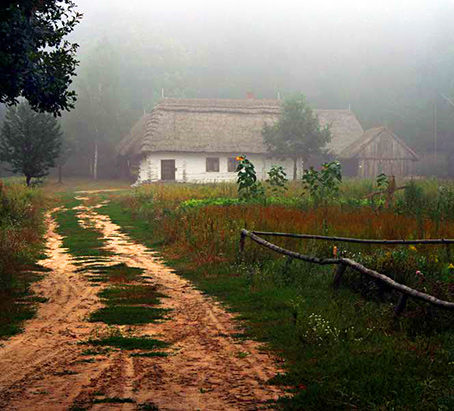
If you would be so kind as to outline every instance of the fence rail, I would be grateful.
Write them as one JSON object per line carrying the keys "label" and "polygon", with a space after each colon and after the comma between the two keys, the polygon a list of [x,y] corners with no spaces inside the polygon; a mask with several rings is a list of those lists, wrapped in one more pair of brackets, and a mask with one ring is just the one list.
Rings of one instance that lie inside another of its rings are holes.
{"label": "fence rail", "polygon": [[401,293],[400,298],[395,310],[395,314],[398,315],[404,311],[408,297],[412,297],[438,307],[449,310],[454,310],[454,303],[442,300],[399,283],[393,280],[387,276],[364,266],[356,261],[346,258],[321,258],[305,255],[282,248],[260,237],[260,235],[266,235],[284,237],[302,238],[333,241],[342,241],[358,243],[393,244],[449,244],[454,243],[452,239],[446,240],[442,239],[426,240],[366,240],[338,237],[330,237],[301,234],[274,233],[255,231],[249,231],[242,228],[240,240],[240,254],[243,256],[246,238],[250,238],[254,242],[280,254],[285,255],[292,259],[296,259],[320,265],[337,265],[337,268],[333,283],[333,288],[338,288],[347,267],[349,267],[380,282]]}
{"label": "fence rail", "polygon": [[398,245],[405,245],[426,244],[430,245],[447,244],[454,244],[454,239],[426,239],[404,240],[386,240],[364,239],[330,236],[325,236],[306,234],[299,234],[275,232],[252,231],[250,232],[258,236],[269,236],[293,238],[310,239],[352,243],[369,244]]}

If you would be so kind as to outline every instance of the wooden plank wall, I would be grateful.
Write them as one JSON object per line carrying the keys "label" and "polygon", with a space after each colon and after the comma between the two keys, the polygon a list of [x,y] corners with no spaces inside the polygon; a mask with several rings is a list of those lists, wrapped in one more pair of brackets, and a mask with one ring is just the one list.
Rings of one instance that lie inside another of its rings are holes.
{"label": "wooden plank wall", "polygon": [[382,172],[388,175],[394,175],[399,177],[412,175],[414,168],[414,158],[399,142],[386,133],[383,133],[378,136],[358,154],[359,165],[358,176],[365,178],[374,178]]}

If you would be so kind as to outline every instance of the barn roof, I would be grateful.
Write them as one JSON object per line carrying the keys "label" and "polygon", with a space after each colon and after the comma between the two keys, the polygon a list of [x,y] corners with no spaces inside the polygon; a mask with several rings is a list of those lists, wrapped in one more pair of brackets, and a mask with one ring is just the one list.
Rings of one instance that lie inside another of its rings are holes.
{"label": "barn roof", "polygon": [[419,160],[419,156],[409,147],[393,132],[388,128],[383,126],[370,129],[364,132],[364,133],[358,140],[354,141],[347,147],[339,153],[339,157],[344,158],[352,158],[357,156],[360,157],[362,151],[376,139],[385,136],[391,138],[397,142],[404,150],[405,158],[415,161]]}
{"label": "barn roof", "polygon": [[[132,129],[130,133],[119,145],[118,152],[122,155],[136,155],[148,152],[208,152],[231,153],[267,153],[268,151],[262,136],[262,128],[264,123],[270,124],[276,121],[280,115],[281,104],[279,100],[263,99],[163,99],[150,113],[143,116]],[[363,130],[352,110],[313,110],[318,115],[321,126],[330,125],[333,137],[327,148],[335,154],[339,153],[363,134]]]}

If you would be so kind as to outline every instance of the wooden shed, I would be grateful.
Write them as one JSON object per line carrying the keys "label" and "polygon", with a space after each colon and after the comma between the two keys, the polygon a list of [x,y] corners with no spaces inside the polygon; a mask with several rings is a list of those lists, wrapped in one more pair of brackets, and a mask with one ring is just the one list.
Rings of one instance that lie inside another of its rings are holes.
{"label": "wooden shed", "polygon": [[363,135],[357,140],[352,143],[339,153],[339,157],[344,164],[346,168],[357,171],[356,176],[364,178],[374,178],[381,173],[402,177],[414,174],[414,163],[419,160],[419,156],[399,138],[388,127],[379,127],[365,131]]}

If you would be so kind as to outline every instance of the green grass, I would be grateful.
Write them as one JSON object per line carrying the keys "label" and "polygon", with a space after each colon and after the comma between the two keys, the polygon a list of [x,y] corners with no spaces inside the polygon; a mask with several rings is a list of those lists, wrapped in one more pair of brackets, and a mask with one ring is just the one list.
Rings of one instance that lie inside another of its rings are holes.
{"label": "green grass", "polygon": [[102,290],[98,295],[109,305],[154,305],[159,304],[161,298],[165,297],[163,294],[156,291],[156,286],[143,284],[137,285],[123,284],[125,285],[113,286]]}
{"label": "green grass", "polygon": [[113,336],[109,336],[105,338],[88,340],[87,344],[98,347],[112,347],[124,350],[147,350],[151,351],[156,349],[165,348],[169,345],[162,341],[155,339],[147,337],[126,337],[118,335]]}
{"label": "green grass", "polygon": [[113,306],[108,306],[100,309],[92,314],[89,319],[90,322],[103,322],[110,325],[135,325],[152,323],[165,318],[165,314],[170,311],[167,309],[149,307],[121,305],[117,305]]}
{"label": "green grass", "polygon": [[111,255],[111,253],[104,249],[105,242],[99,232],[93,228],[83,228],[79,223],[77,215],[79,211],[72,209],[83,203],[72,196],[65,195],[61,197],[65,209],[56,213],[56,218],[58,225],[58,231],[63,237],[63,245],[73,256],[80,257],[101,257]]}
{"label": "green grass", "polygon": [[141,274],[145,271],[140,268],[127,266],[125,263],[121,263],[113,265],[101,265],[99,264],[80,267],[77,271],[82,273],[87,272],[89,273],[88,277],[89,281],[99,283],[104,283],[108,282],[113,283],[127,283],[142,280]]}
{"label": "green grass", "polygon": [[[376,292],[354,286],[362,280],[348,272],[338,292],[332,289],[333,270],[329,267],[324,268],[296,261],[285,271],[285,259],[271,259],[272,255],[248,244],[247,249],[262,257],[243,265],[231,261],[212,263],[195,263],[190,254],[182,252],[180,258],[175,258],[175,249],[165,243],[160,230],[153,230],[157,223],[153,214],[145,215],[139,211],[141,203],[135,203],[135,210],[125,208],[127,202],[115,200],[101,209],[132,238],[158,250],[177,272],[193,281],[203,292],[215,296],[238,314],[247,330],[240,337],[249,336],[264,342],[285,361],[285,371],[271,382],[290,388],[289,395],[273,405],[276,409],[293,410],[341,410],[350,409],[373,410],[454,410],[454,344],[453,321],[450,314],[411,300],[406,313],[401,319],[394,319],[392,296],[382,302]],[[153,209],[151,199],[144,208]],[[159,216],[164,207],[155,210]],[[207,242],[216,234],[210,233]]]}
{"label": "green grass", "polygon": [[0,291],[0,339],[8,338],[17,334],[23,331],[24,322],[33,318],[36,312],[38,303],[45,303],[47,299],[34,295],[31,291],[30,288],[33,283],[42,279],[44,273],[49,271],[49,270],[30,262],[29,264],[23,264],[17,268],[12,280],[11,287],[7,290]]}

